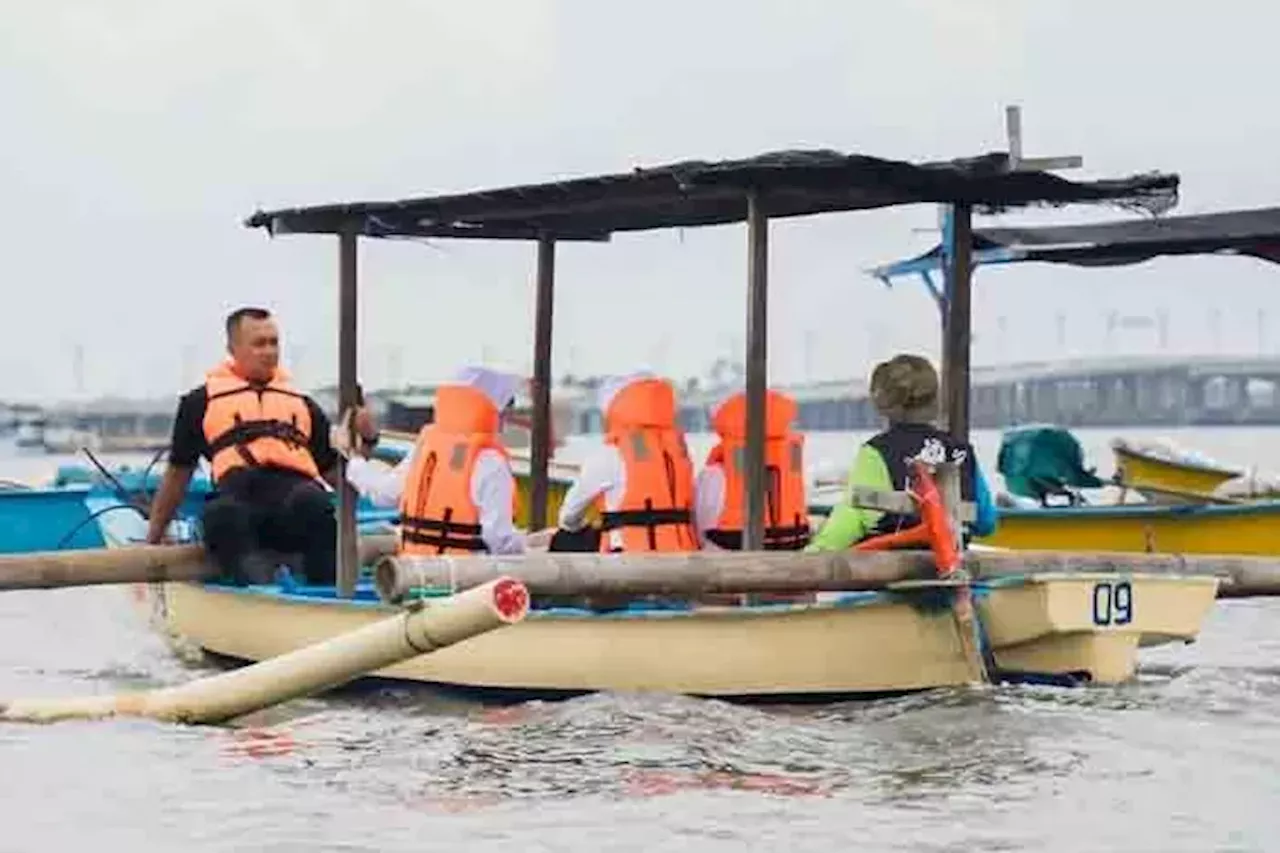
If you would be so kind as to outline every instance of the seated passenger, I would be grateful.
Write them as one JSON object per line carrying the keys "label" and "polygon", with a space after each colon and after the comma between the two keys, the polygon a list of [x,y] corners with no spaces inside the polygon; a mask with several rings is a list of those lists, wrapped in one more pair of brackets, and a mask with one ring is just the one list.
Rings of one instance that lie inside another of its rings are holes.
{"label": "seated passenger", "polygon": [[[712,427],[721,439],[711,450],[696,483],[696,525],[704,547],[709,543],[718,548],[741,551],[745,514],[744,499],[746,427],[746,393],[740,391],[719,402],[711,411]],[[766,509],[763,545],[764,550],[799,550],[808,543],[810,533],[806,495],[804,460],[804,436],[791,430],[797,409],[791,397],[767,389],[765,403],[765,433]]]}
{"label": "seated passenger", "polygon": [[[523,380],[518,376],[471,366],[460,371],[453,382],[442,386],[436,391],[434,421],[423,426],[413,449],[393,469],[361,458],[352,458],[345,473],[349,483],[378,506],[400,506],[400,537],[398,553],[428,555],[477,553],[516,554],[525,552],[526,537],[514,527],[515,481],[507,451],[500,441],[502,414],[512,403]],[[367,410],[358,409],[351,416],[364,443],[371,444],[377,437]],[[342,437],[335,435],[335,442],[342,445]]]}
{"label": "seated passenger", "polygon": [[[698,550],[699,545],[692,518],[693,472],[683,433],[677,423],[675,393],[670,382],[642,372],[608,382],[599,391],[599,405],[605,421],[604,445],[583,463],[578,477],[565,496],[559,514],[558,529],[549,549],[608,552],[674,552]],[[601,526],[598,532],[587,529],[587,512],[594,507],[600,514]]]}
{"label": "seated passenger", "polygon": [[[909,460],[919,456],[931,461],[949,460],[961,464],[961,498],[977,505],[976,520],[968,526],[967,535],[987,536],[995,530],[996,510],[976,455],[970,444],[959,442],[933,425],[938,415],[939,378],[928,359],[904,353],[878,365],[871,374],[871,402],[888,422],[887,428],[861,445],[848,474],[849,487],[860,486],[883,491],[903,491],[906,487]],[[836,506],[806,551],[836,551],[846,549],[867,538],[915,526],[919,518],[856,507],[847,502]]]}
{"label": "seated passenger", "polygon": [[338,454],[330,443],[329,420],[316,402],[294,387],[286,370],[279,364],[280,338],[274,316],[265,309],[247,307],[236,310],[225,319],[228,358],[208,372],[205,381],[182,397],[175,416],[167,468],[151,507],[146,542],[161,543],[202,457],[209,461],[214,493],[203,507],[204,546],[225,580],[237,584],[274,582],[278,562],[269,552],[301,555],[301,572],[310,584],[333,584],[336,573],[336,519],[330,492],[322,482],[337,483]]}

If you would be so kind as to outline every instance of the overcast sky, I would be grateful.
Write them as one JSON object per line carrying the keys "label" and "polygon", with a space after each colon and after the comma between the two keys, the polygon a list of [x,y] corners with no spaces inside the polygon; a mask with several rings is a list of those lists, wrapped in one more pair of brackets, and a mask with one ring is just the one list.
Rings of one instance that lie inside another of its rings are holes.
{"label": "overcast sky", "polygon": [[[622,170],[683,159],[745,156],[781,148],[826,147],[910,159],[963,156],[1004,148],[1003,106],[1021,103],[1027,155],[1081,154],[1086,178],[1158,169],[1181,173],[1183,213],[1280,203],[1280,171],[1276,164],[1279,5],[1241,0],[1200,3],[1098,0],[829,0],[616,3],[609,0],[508,0],[501,2],[262,0],[0,0],[1,214],[7,306],[0,314],[0,398],[66,397],[77,390],[76,345],[82,346],[85,394],[168,395],[194,383],[221,354],[223,315],[242,303],[264,304],[280,314],[288,361],[304,384],[336,376],[337,245],[331,237],[268,237],[241,224],[256,207],[400,197]],[[984,363],[1161,349],[1153,328],[1107,330],[1108,317],[1167,316],[1169,352],[1187,353],[1280,351],[1265,329],[1280,330],[1280,271],[1243,258],[1201,258],[1099,272],[1034,265],[984,269],[976,276],[974,361]],[[745,227],[618,237],[612,244],[560,247],[554,372],[608,372],[648,366],[686,376],[741,350],[745,308]],[[775,381],[856,376],[898,349],[938,352],[937,313],[917,282],[886,290],[863,269],[931,246],[936,210],[919,206],[778,223],[772,227],[771,376]],[[534,248],[524,244],[362,242],[361,373],[365,383],[439,379],[468,360],[530,368]],[[1004,222],[1111,218],[1125,213],[1074,208],[1049,215],[1003,217]]]}

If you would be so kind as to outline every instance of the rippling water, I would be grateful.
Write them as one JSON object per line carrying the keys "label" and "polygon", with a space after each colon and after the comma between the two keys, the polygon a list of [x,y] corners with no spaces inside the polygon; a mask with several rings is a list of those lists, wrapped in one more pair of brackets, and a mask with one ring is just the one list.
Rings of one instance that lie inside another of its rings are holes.
{"label": "rippling water", "polygon": [[[409,690],[339,695],[290,703],[233,727],[183,727],[139,721],[0,726],[0,851],[121,850],[137,851],[706,850],[836,850],[1254,851],[1280,848],[1280,600],[1220,602],[1196,644],[1145,651],[1139,679],[1121,687],[1072,689],[1013,687],[938,691],[895,700],[813,707],[757,708],[680,697],[600,695],[559,703],[486,708]],[[204,665],[184,661],[148,630],[122,590],[100,589],[0,594],[0,696],[72,695],[174,683],[199,676]]]}

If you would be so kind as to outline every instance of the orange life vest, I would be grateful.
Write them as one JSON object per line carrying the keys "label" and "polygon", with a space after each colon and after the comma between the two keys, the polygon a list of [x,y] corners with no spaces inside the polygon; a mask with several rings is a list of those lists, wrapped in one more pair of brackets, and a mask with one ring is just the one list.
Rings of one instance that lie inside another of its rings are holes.
{"label": "orange life vest", "polygon": [[312,478],[320,476],[309,449],[313,425],[306,397],[287,383],[287,372],[279,368],[267,383],[250,382],[236,373],[231,362],[224,362],[206,375],[207,404],[202,423],[203,434],[208,444],[212,479],[216,484],[233,470],[246,467],[273,467],[291,470]]}
{"label": "orange life vest", "polygon": [[479,455],[483,450],[496,450],[509,462],[509,455],[499,440],[499,411],[481,390],[466,386],[444,386],[437,390],[434,421],[420,430],[400,509],[400,553],[428,555],[486,552],[478,508],[471,496],[472,475]]}
{"label": "orange life vest", "polygon": [[677,427],[674,390],[668,381],[654,378],[638,380],[627,385],[614,396],[605,415],[605,442],[616,447],[625,470],[625,492],[620,506],[611,510],[606,508],[604,494],[596,499],[602,522],[601,552],[674,552],[698,550],[699,546],[692,521],[693,471],[683,434]]}
{"label": "orange life vest", "polygon": [[[765,429],[766,513],[763,546],[765,550],[800,550],[807,544],[810,537],[803,458],[804,436],[790,431],[796,412],[796,404],[790,397],[767,389],[765,405]],[[706,538],[722,548],[741,550],[746,515],[744,501],[746,431],[746,393],[739,393],[726,401],[714,415],[712,426],[721,439],[707,456],[706,465],[720,465],[724,473],[724,496],[721,515],[706,532]]]}

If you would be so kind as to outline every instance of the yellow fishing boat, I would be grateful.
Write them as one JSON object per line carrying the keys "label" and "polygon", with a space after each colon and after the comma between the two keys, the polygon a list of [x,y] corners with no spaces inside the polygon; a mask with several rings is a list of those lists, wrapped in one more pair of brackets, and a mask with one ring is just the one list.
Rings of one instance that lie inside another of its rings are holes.
{"label": "yellow fishing boat", "polygon": [[1162,505],[1132,504],[999,508],[997,530],[990,536],[976,540],[989,546],[1022,550],[1103,551],[1198,554],[1224,554],[1270,556],[1280,555],[1280,500],[1236,505]]}
{"label": "yellow fishing boat", "polygon": [[[643,604],[609,614],[575,608],[539,609],[520,624],[379,671],[373,676],[503,699],[553,698],[603,690],[681,693],[737,700],[790,701],[878,696],[974,682],[951,607],[917,591],[828,595],[812,603],[741,607]],[[974,587],[977,611],[989,643],[995,679],[1117,683],[1133,676],[1139,647],[1194,640],[1216,595],[1216,578],[1118,575],[1035,576]],[[371,587],[361,586],[353,599],[334,599],[332,588],[235,588],[172,582],[134,588],[139,604],[150,614],[156,628],[212,654],[240,662],[261,661],[355,629],[391,614],[396,608],[378,602]]]}
{"label": "yellow fishing boat", "polygon": [[1218,502],[1222,497],[1218,490],[1224,484],[1245,474],[1245,470],[1232,468],[1179,450],[1167,444],[1144,444],[1116,438],[1111,445],[1116,464],[1115,482],[1123,488],[1135,490],[1153,503],[1191,503]]}
{"label": "yellow fishing boat", "polygon": [[[679,601],[632,600],[622,609],[537,605],[525,621],[376,673],[396,680],[502,693],[553,695],[601,690],[665,691],[738,699],[816,699],[876,695],[989,680],[1121,681],[1133,674],[1139,646],[1193,640],[1216,593],[1218,579],[1116,572],[1016,576],[970,582],[939,562],[940,579],[908,581],[872,592],[825,594],[773,604],[704,604],[695,595]],[[1164,206],[1176,196],[1177,176],[1149,175],[1125,180],[1079,183],[1013,167],[1007,154],[923,165],[824,151],[778,153],[723,163],[689,162],[620,174],[422,199],[292,209],[255,214],[247,224],[273,232],[336,234],[340,248],[341,331],[351,336],[356,328],[357,239],[385,237],[523,239],[538,244],[532,439],[528,459],[528,519],[533,529],[545,527],[553,501],[550,431],[550,337],[555,250],[564,241],[609,239],[614,233],[747,222],[749,250],[745,552],[761,550],[765,514],[764,419],[768,223],[770,219],[925,202],[955,201],[957,243],[965,242],[972,205],[1116,201]],[[269,586],[240,588],[183,582],[138,585],[134,593],[162,629],[199,649],[239,661],[258,661],[347,631],[389,612],[354,560],[356,524],[352,496],[339,492],[339,583],[328,587]],[[968,300],[951,309],[952,357],[947,383],[952,430],[966,431],[967,364]],[[588,564],[606,572],[613,554],[503,557],[502,570],[519,578],[522,560],[583,572]],[[354,341],[344,337],[339,372],[339,402],[344,408],[358,401]],[[110,542],[129,542],[141,521],[127,513],[99,513]],[[484,557],[426,560],[448,574]],[[744,554],[708,552],[698,558],[713,567]],[[958,260],[955,293],[968,293],[967,268]],[[423,592],[422,605],[451,591],[451,586]],[[772,560],[804,559],[773,552]]]}
{"label": "yellow fishing boat", "polygon": [[[1280,500],[1221,505],[1217,504],[1159,505],[1142,503],[1051,506],[1034,505],[1030,501],[997,507],[998,524],[993,534],[973,540],[978,544],[1003,549],[1085,552],[1096,551],[1140,553],[1223,554],[1263,556],[1280,556]],[[815,520],[826,516],[836,502],[843,500],[843,488],[825,487],[816,491],[809,509]]]}

